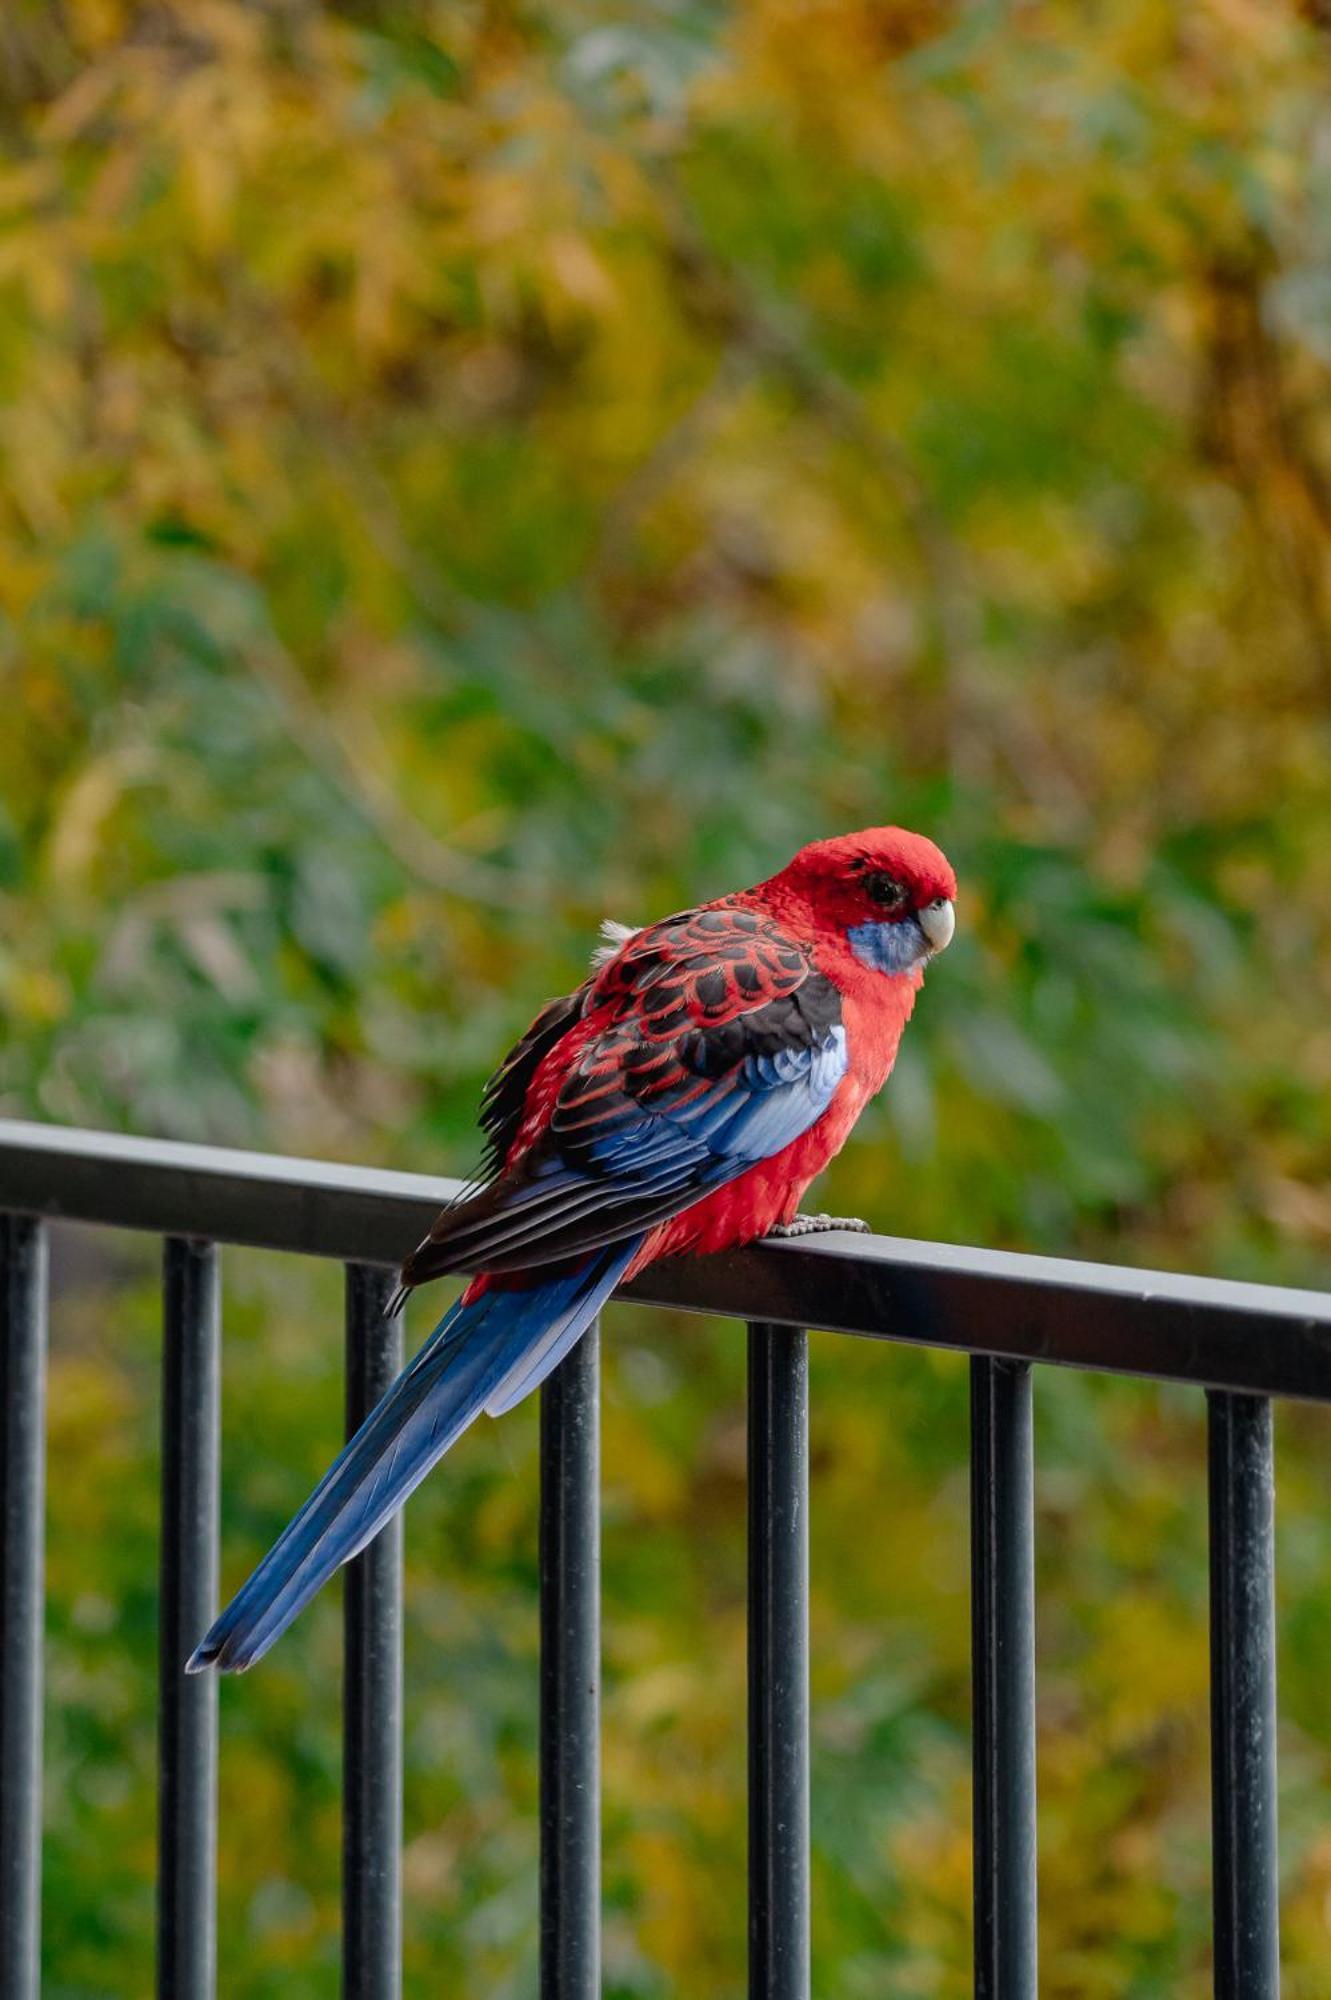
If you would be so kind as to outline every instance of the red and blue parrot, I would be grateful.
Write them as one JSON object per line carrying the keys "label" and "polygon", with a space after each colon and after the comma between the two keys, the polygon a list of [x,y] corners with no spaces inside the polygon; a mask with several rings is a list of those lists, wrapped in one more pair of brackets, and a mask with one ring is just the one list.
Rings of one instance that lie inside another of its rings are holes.
{"label": "red and blue parrot", "polygon": [[867,1102],[886,1083],[929,958],[953,937],[955,874],[930,840],[898,828],[878,828],[811,844],[770,880],[635,931],[610,924],[589,976],[575,992],[546,1005],[488,1083],[479,1114],[488,1149],[482,1186],[444,1211],[403,1267],[396,1307],[414,1287],[448,1273],[474,1273],[465,1291],[389,1390],[197,1649],[189,1669],[241,1670],[258,1661],[335,1569],[364,1548],[478,1413],[502,1414],[535,1389],[570,1351],[615,1288],[658,1257],[715,1252],[766,1236],[846,1225],[797,1213],[805,1190],[839,1150]]}

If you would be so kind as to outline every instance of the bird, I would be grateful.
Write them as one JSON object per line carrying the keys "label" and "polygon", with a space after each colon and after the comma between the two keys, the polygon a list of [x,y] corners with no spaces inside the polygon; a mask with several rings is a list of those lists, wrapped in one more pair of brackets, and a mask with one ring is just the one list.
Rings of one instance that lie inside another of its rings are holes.
{"label": "bird", "polygon": [[954,869],[931,839],[894,826],[813,841],[766,881],[639,928],[609,923],[583,984],[540,1011],[483,1089],[479,1119],[486,1147],[482,1172],[404,1261],[392,1312],[419,1286],[447,1274],[468,1273],[466,1289],[388,1390],[189,1659],[186,1670],[242,1671],[258,1661],[332,1574],[368,1544],[480,1412],[501,1416],[538,1387],[578,1342],[611,1292],[658,1258],[711,1254],[763,1238],[865,1224],[799,1212],[802,1198],[889,1076],[928,963],[954,936],[956,888]]}

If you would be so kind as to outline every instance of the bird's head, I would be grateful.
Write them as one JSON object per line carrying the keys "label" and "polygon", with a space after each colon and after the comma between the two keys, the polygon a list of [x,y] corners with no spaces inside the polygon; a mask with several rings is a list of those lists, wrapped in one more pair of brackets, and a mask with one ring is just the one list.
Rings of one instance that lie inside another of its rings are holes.
{"label": "bird's head", "polygon": [[852,953],[866,968],[885,973],[906,973],[946,947],[953,935],[956,880],[953,869],[938,847],[927,838],[899,828],[885,826],[809,844],[766,886],[768,892],[824,934],[830,928],[842,933]]}

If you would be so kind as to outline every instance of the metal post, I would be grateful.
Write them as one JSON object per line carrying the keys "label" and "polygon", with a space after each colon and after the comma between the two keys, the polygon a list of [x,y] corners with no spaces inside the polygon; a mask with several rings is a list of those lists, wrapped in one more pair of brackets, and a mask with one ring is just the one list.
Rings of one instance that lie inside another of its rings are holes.
{"label": "metal post", "polygon": [[1277,1842],[1273,1435],[1271,1403],[1266,1397],[1214,1391],[1208,1394],[1210,1545],[1214,1973],[1216,2000],[1276,2000],[1280,1984]]}
{"label": "metal post", "polygon": [[[399,1512],[347,1567],[344,1602],[343,1907],[342,1991],[347,2000],[398,2000],[401,1978],[402,1662],[402,1519]],[[346,1430],[351,1437],[399,1373],[402,1359],[401,1320],[384,1318],[395,1283],[394,1274],[380,1266],[346,1265]]]}
{"label": "metal post", "polygon": [[600,1699],[599,1326],[594,1324],[543,1387],[541,1405],[540,1627],[541,1631],[540,1780],[540,1987],[542,2000],[596,2000],[600,1992]]}
{"label": "metal post", "polygon": [[807,1335],[801,1330],[755,1322],[748,1330],[749,1688],[749,1992],[752,2000],[810,2000],[810,1890],[808,1628],[808,1408]]}
{"label": "metal post", "polygon": [[1037,1932],[1032,1390],[1029,1365],[975,1354],[971,1361],[971,1485],[973,1701],[974,1983],[977,2000],[1036,2000]]}
{"label": "metal post", "polygon": [[39,1988],[40,1889],[42,1814],[42,1711],[47,1254],[44,1225],[27,1217],[0,1214],[0,1385],[4,1446],[0,1470],[3,1505],[0,1538],[0,1993],[8,2000],[36,2000]]}
{"label": "metal post", "polygon": [[220,1376],[219,1267],[213,1244],[168,1237],[163,1262],[162,1512],[159,1638],[159,1857],[157,1912],[157,1991],[162,2000],[212,2000],[216,1971],[215,1917],[217,1692],[215,1675],[185,1676],[185,1662],[214,1617],[217,1597]]}

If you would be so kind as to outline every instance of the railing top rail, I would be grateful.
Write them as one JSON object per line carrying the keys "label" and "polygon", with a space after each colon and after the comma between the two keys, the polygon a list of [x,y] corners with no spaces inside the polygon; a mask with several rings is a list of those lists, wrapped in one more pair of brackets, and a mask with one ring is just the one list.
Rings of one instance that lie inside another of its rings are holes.
{"label": "railing top rail", "polygon": [[[844,1234],[765,1245],[704,1260],[673,1260],[654,1267],[628,1288],[627,1297],[693,1311],[1227,1388],[1331,1402],[1331,1294],[888,1237]],[[0,1119],[0,1209],[390,1266],[424,1234],[439,1207],[458,1192],[459,1182],[442,1178]]]}

